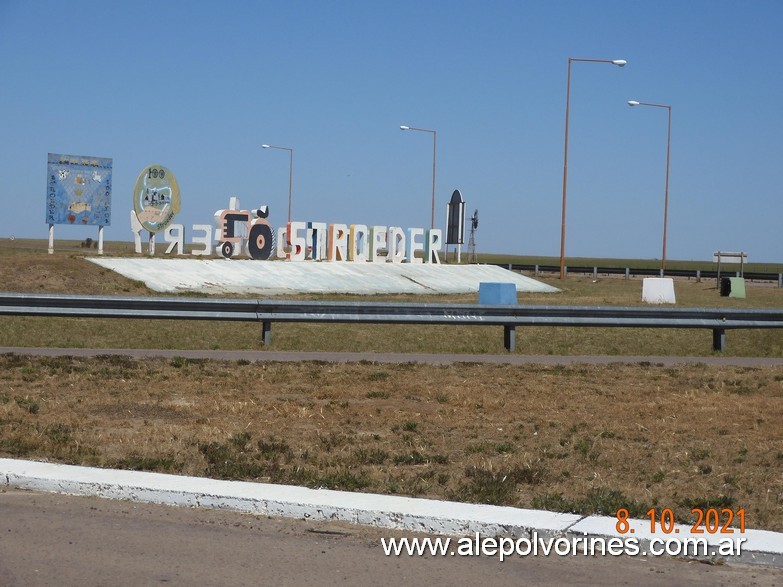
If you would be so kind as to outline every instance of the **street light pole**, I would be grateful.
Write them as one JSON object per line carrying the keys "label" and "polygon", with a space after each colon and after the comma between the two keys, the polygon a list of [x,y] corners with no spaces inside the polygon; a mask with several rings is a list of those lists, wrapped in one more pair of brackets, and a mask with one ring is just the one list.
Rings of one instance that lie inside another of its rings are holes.
{"label": "street light pole", "polygon": [[293,166],[293,148],[284,147],[265,144],[260,146],[265,149],[272,149],[285,150],[289,152],[289,186],[288,209],[288,215],[287,222],[290,223],[291,221],[292,195],[292,188]]}
{"label": "street light pole", "polygon": [[663,228],[663,245],[661,267],[662,274],[665,271],[666,261],[667,229],[668,217],[668,197],[669,185],[670,153],[671,123],[672,106],[668,105],[649,103],[632,100],[627,102],[629,106],[633,107],[641,105],[646,106],[663,108],[667,109],[668,113],[667,143],[666,164],[665,189],[664,217]]}
{"label": "street light pole", "polygon": [[433,160],[432,183],[431,219],[431,228],[434,229],[435,225],[434,219],[435,213],[435,189],[436,167],[436,148],[437,134],[436,130],[432,130],[413,127],[405,125],[401,125],[399,128],[404,131],[409,130],[433,133]]}
{"label": "street light pole", "polygon": [[567,95],[565,119],[565,136],[563,182],[562,205],[561,232],[560,271],[560,278],[563,279],[565,271],[565,243],[566,221],[567,170],[568,168],[568,148],[569,126],[570,92],[571,66],[572,62],[582,62],[609,63],[621,67],[625,66],[628,61],[619,59],[615,60],[593,59],[569,58],[568,63],[567,90]]}

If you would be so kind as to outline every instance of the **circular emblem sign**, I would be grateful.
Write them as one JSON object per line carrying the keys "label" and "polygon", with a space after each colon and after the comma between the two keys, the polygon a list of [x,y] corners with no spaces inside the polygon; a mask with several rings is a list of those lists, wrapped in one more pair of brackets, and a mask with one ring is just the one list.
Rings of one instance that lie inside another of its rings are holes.
{"label": "circular emblem sign", "polygon": [[159,165],[151,165],[144,169],[139,176],[135,185],[133,199],[134,210],[139,221],[145,229],[152,233],[156,233],[163,230],[169,226],[180,209],[180,190],[174,174],[166,167]]}

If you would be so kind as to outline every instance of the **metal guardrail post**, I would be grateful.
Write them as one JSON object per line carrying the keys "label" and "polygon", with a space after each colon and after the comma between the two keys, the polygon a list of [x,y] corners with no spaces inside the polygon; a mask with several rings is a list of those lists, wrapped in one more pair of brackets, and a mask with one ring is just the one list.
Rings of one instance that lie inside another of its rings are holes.
{"label": "metal guardrail post", "polygon": [[726,349],[726,330],[740,328],[783,328],[783,309],[754,309],[607,307],[534,306],[511,304],[500,307],[486,304],[441,304],[280,301],[252,301],[229,299],[206,299],[131,297],[44,295],[10,293],[0,293],[0,316],[13,316],[175,319],[248,321],[261,322],[264,345],[271,345],[272,322],[300,322],[406,324],[466,324],[504,326],[504,346],[510,353],[515,351],[516,327],[528,325],[583,327],[627,327],[642,328],[655,327],[711,329],[713,334],[713,350],[719,352]]}
{"label": "metal guardrail post", "polygon": [[779,273],[778,276],[778,286],[779,288],[783,288],[783,273]]}
{"label": "metal guardrail post", "polygon": [[625,268],[625,280],[629,280],[630,276],[630,268],[626,267],[628,268]]}
{"label": "metal guardrail post", "polygon": [[598,269],[597,267],[593,267],[593,279],[597,280],[598,274]]}
{"label": "metal guardrail post", "polygon": [[725,351],[726,343],[726,338],[725,329],[716,328],[712,330],[713,336],[713,350],[716,351],[721,352]]}
{"label": "metal guardrail post", "polygon": [[509,352],[515,352],[516,333],[516,329],[514,325],[504,325],[504,345],[505,349]]}

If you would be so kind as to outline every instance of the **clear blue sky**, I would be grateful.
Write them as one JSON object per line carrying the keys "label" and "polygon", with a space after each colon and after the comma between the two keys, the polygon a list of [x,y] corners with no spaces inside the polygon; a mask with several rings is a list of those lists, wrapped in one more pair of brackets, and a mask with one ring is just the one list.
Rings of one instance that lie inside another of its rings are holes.
{"label": "clear blue sky", "polygon": [[[44,238],[47,152],[113,158],[113,214],[106,240],[131,240],[129,219],[134,181],[145,166],[158,162],[174,171],[182,191],[182,210],[176,219],[187,227],[205,222],[235,194],[245,207],[268,203],[275,226],[285,221],[288,195],[288,153],[259,148],[262,143],[294,147],[293,215],[296,220],[427,227],[430,221],[432,134],[399,131],[402,124],[437,130],[437,219],[443,226],[444,206],[454,189],[461,189],[469,212],[479,209],[478,251],[559,256],[567,66],[568,58],[627,59],[626,68],[598,63],[574,63],[572,70],[566,255],[575,256],[661,258],[667,121],[665,109],[626,106],[630,99],[673,106],[668,247],[668,259],[710,259],[714,250],[746,250],[752,261],[783,261],[783,189],[781,183],[783,144],[783,4],[780,0],[538,1],[265,1],[261,2],[0,0],[0,236]],[[96,237],[95,227],[57,226],[56,238]]]}

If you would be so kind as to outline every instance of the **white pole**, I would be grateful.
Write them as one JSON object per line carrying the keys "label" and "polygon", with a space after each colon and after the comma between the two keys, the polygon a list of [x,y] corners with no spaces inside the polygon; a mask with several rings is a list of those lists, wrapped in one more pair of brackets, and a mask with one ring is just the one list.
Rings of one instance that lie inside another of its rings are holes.
{"label": "white pole", "polygon": [[[449,203],[445,207],[446,211],[445,218],[446,216],[445,229],[444,233],[446,236],[446,240],[448,241],[449,218]],[[447,241],[445,249],[445,261],[448,262],[448,258],[449,246]]]}
{"label": "white pole", "polygon": [[98,229],[98,251],[99,255],[103,255],[103,232],[104,228],[101,224]]}
{"label": "white pole", "polygon": [[48,241],[48,253],[50,254],[54,254],[54,224],[49,224]]}

